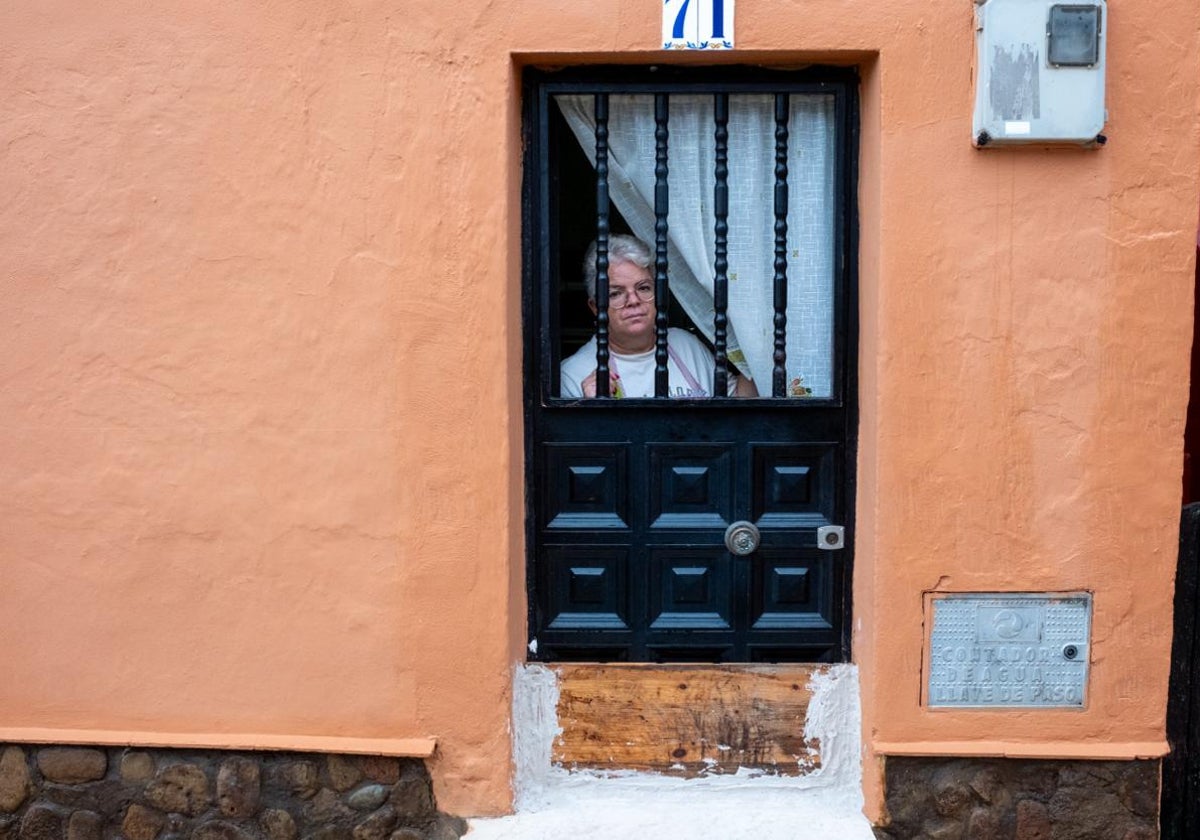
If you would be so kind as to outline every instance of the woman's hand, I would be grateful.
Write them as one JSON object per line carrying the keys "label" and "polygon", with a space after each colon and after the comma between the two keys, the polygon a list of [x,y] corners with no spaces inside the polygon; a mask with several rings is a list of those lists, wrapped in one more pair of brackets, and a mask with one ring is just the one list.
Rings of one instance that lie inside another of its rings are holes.
{"label": "woman's hand", "polygon": [[[584,397],[592,398],[596,396],[596,380],[597,370],[593,370],[589,375],[582,380],[581,387]],[[610,380],[609,395],[615,397],[620,396],[619,392],[620,378],[618,374],[610,371]]]}
{"label": "woman's hand", "polygon": [[753,380],[741,375],[737,375],[734,397],[758,397],[759,395],[755,382]]}

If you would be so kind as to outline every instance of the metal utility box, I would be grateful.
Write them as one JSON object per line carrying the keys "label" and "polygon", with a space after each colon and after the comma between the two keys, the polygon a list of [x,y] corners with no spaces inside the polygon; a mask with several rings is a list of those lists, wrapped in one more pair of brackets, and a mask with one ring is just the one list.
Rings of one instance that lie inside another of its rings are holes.
{"label": "metal utility box", "polygon": [[976,11],[977,70],[972,140],[979,147],[1035,143],[1104,144],[1105,107],[1106,4],[1101,0],[1083,0],[1079,2],[1054,2],[1046,0],[977,0]]}
{"label": "metal utility box", "polygon": [[1046,707],[1085,708],[1090,653],[1091,595],[1086,592],[1066,593],[926,593],[926,614],[930,617],[924,703],[930,707]]}

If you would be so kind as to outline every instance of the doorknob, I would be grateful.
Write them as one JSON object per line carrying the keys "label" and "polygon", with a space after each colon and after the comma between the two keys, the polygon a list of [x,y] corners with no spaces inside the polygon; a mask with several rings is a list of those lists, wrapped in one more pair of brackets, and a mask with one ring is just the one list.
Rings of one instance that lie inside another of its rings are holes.
{"label": "doorknob", "polygon": [[742,520],[733,523],[726,529],[724,541],[726,546],[731,553],[737,556],[745,556],[754,552],[760,544],[760,531],[752,522]]}

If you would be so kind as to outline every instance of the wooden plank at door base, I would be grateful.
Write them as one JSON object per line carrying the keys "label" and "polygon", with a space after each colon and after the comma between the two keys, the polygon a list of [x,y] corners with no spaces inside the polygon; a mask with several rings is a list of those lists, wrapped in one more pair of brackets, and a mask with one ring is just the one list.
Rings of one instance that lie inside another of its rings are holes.
{"label": "wooden plank at door base", "polygon": [[606,770],[641,770],[688,777],[733,773],[745,768],[783,776],[802,776],[820,767],[819,741],[804,739],[805,722],[811,695],[810,678],[820,665],[759,666],[591,664],[554,665],[559,683],[558,721],[562,731],[554,746],[554,761],[564,767]]}

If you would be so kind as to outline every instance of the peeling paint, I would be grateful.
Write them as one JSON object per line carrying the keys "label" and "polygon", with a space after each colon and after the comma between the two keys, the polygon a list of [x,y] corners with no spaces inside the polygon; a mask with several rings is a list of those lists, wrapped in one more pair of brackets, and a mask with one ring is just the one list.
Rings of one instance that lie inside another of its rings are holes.
{"label": "peeling paint", "polygon": [[993,117],[999,120],[1019,121],[1040,118],[1039,67],[1039,53],[1036,45],[1025,43],[1020,48],[1009,51],[1000,46],[995,47],[992,61],[989,94]]}
{"label": "peeling paint", "polygon": [[515,805],[518,810],[530,807],[539,801],[540,794],[550,783],[552,772],[552,751],[554,739],[563,731],[557,722],[558,687],[555,673],[544,666],[531,664],[515,667],[514,674],[512,724]]}

